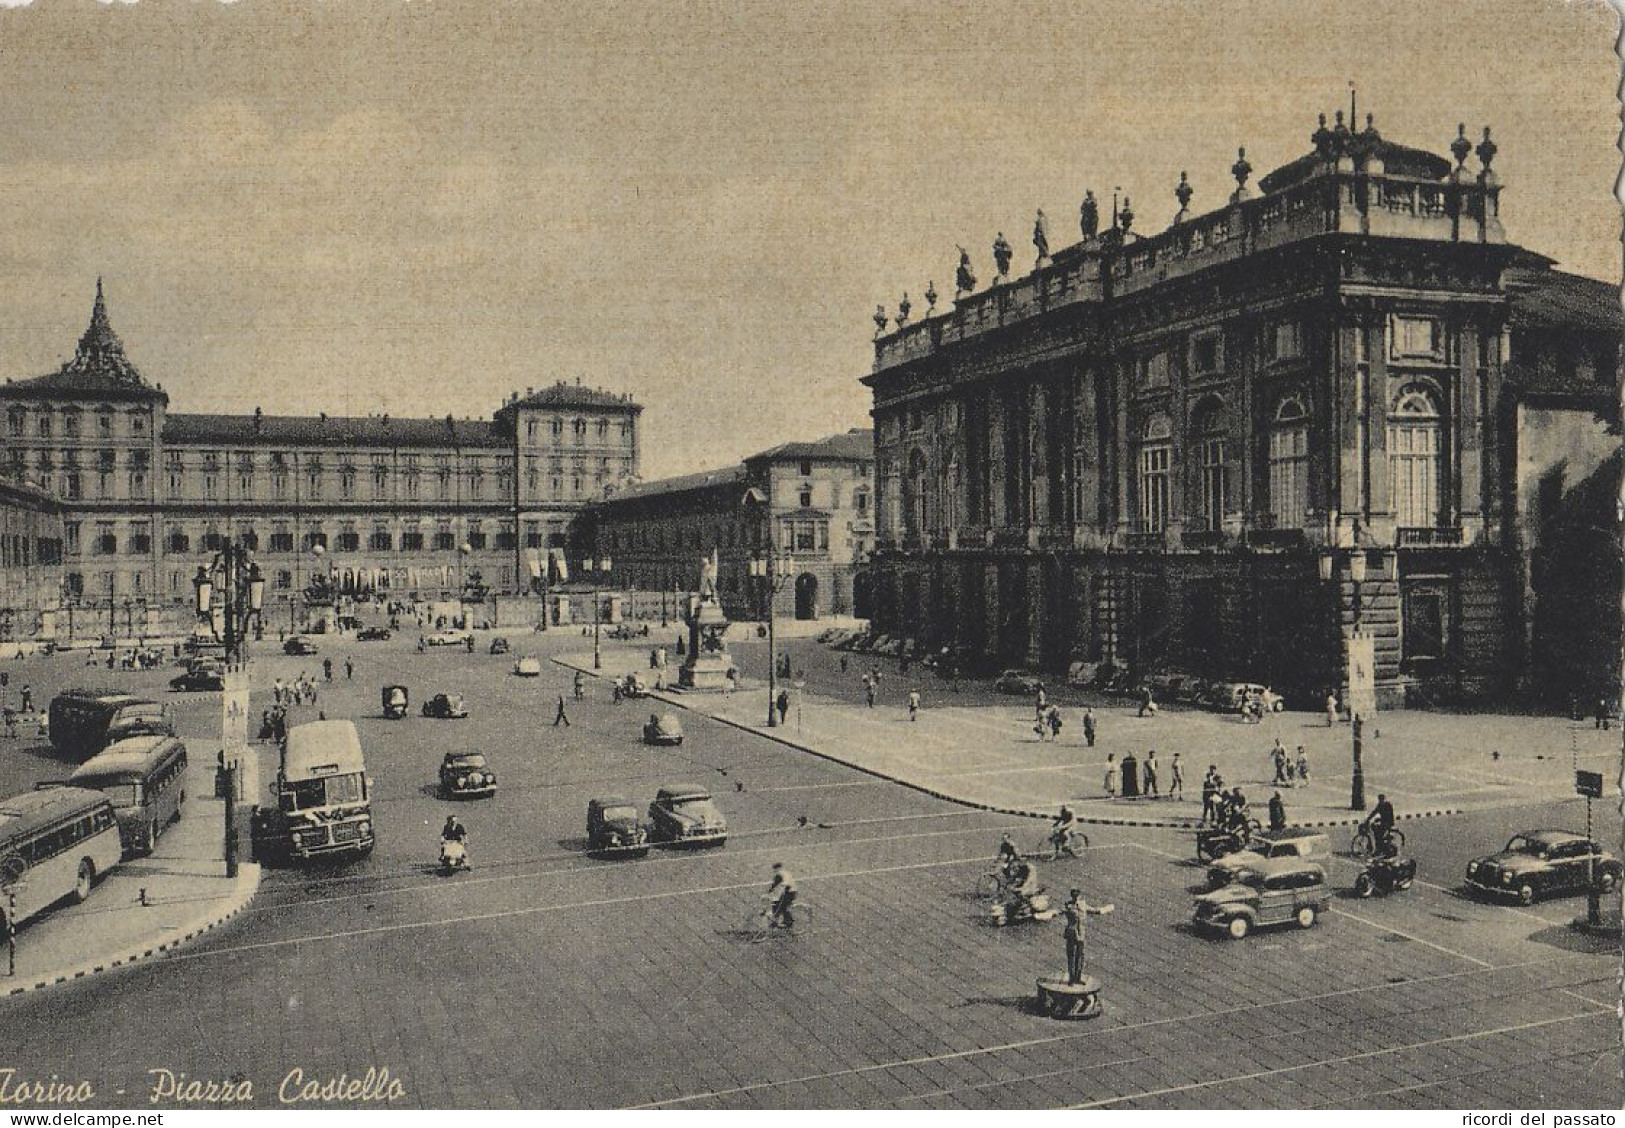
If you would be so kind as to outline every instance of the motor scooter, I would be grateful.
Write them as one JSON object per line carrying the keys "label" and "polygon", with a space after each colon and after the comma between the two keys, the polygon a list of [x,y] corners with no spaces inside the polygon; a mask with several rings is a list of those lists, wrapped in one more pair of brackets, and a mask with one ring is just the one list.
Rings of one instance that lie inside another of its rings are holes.
{"label": "motor scooter", "polygon": [[1360,898],[1368,898],[1377,893],[1387,894],[1408,889],[1414,882],[1417,866],[1415,858],[1394,857],[1372,858],[1360,875],[1356,878],[1355,891]]}
{"label": "motor scooter", "polygon": [[449,875],[459,870],[467,870],[469,865],[466,841],[459,839],[442,839],[439,860],[440,872],[444,875]]}
{"label": "motor scooter", "polygon": [[988,921],[996,927],[1028,921],[1046,921],[1054,919],[1058,914],[1051,906],[1045,890],[1041,888],[1030,895],[1025,896],[1017,894],[1007,900],[995,902],[988,910]]}

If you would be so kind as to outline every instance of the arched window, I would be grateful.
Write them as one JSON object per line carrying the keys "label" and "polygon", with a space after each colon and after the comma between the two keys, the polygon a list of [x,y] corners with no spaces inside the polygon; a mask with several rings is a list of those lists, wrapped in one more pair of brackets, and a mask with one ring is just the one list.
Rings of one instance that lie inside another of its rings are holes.
{"label": "arched window", "polygon": [[1171,473],[1173,453],[1172,426],[1166,416],[1159,414],[1151,417],[1145,425],[1139,457],[1140,505],[1141,532],[1162,532],[1171,519]]}
{"label": "arched window", "polygon": [[1440,524],[1443,516],[1441,503],[1442,433],[1439,406],[1432,393],[1423,386],[1413,384],[1402,387],[1390,410],[1387,437],[1389,468],[1389,505],[1399,527],[1433,528]]}
{"label": "arched window", "polygon": [[1201,528],[1212,531],[1221,530],[1228,507],[1227,473],[1228,449],[1223,401],[1218,396],[1208,396],[1199,403],[1193,415],[1192,437],[1197,459],[1197,480],[1200,488],[1199,511]]}
{"label": "arched window", "polygon": [[1308,414],[1301,400],[1293,395],[1281,400],[1274,417],[1269,436],[1269,497],[1271,509],[1277,528],[1303,528],[1309,510],[1308,459]]}

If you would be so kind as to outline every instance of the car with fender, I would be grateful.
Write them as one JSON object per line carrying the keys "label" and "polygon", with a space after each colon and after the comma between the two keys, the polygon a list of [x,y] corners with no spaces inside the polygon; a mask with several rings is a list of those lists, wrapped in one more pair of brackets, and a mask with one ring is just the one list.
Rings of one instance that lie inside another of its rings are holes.
{"label": "car with fender", "polygon": [[513,675],[523,677],[540,677],[542,671],[539,659],[534,656],[525,655],[518,659],[513,668]]}
{"label": "car with fender", "polygon": [[452,751],[444,755],[439,771],[439,782],[442,795],[448,798],[464,798],[487,797],[495,794],[497,778],[483,753],[467,751],[462,752]]}
{"label": "car with fender", "polygon": [[1022,669],[1007,669],[999,674],[994,683],[995,690],[1003,694],[1020,695],[1036,695],[1043,681],[1036,675]]}
{"label": "car with fender", "polygon": [[684,739],[684,733],[679,720],[675,714],[669,712],[661,714],[651,714],[649,720],[643,727],[643,743],[655,746],[680,746]]}
{"label": "car with fender", "polygon": [[1196,898],[1193,920],[1198,928],[1240,939],[1256,928],[1292,923],[1304,929],[1311,928],[1329,905],[1330,893],[1324,870],[1319,864],[1298,858],[1263,859],[1255,866],[1238,874],[1231,883]]}
{"label": "car with fender", "polygon": [[425,637],[425,644],[430,647],[466,646],[473,636],[466,632],[455,630],[443,630],[431,633]]}
{"label": "car with fender", "polygon": [[726,821],[707,789],[683,785],[670,785],[659,789],[655,799],[648,808],[650,839],[655,842],[687,846],[720,846],[725,842],[727,833]]}
{"label": "car with fender", "polygon": [[424,701],[421,708],[421,715],[427,718],[444,719],[466,719],[469,715],[464,697],[459,694],[438,693]]}
{"label": "car with fender", "polygon": [[1268,686],[1260,683],[1221,682],[1211,686],[1202,701],[1204,705],[1222,712],[1238,712],[1245,701],[1260,699],[1266,712],[1282,712],[1285,708],[1285,700]]}
{"label": "car with fender", "polygon": [[170,688],[176,692],[199,691],[218,691],[224,688],[225,664],[220,659],[203,657],[191,659],[185,672],[170,680]]}
{"label": "car with fender", "polygon": [[1239,873],[1255,867],[1266,860],[1282,858],[1298,858],[1322,862],[1332,854],[1330,840],[1323,832],[1307,828],[1295,828],[1284,831],[1262,833],[1252,837],[1245,849],[1223,855],[1212,862],[1207,871],[1209,887],[1215,889],[1231,883]]}
{"label": "car with fender", "polygon": [[318,651],[314,642],[306,636],[296,635],[287,639],[283,645],[284,654],[298,656],[308,656],[315,655]]}
{"label": "car with fender", "polygon": [[1525,906],[1542,896],[1568,895],[1587,891],[1588,863],[1593,887],[1600,893],[1609,893],[1620,883],[1622,862],[1589,838],[1563,829],[1530,830],[1513,836],[1502,851],[1469,861],[1464,879],[1469,890],[1489,896],[1510,898]]}
{"label": "car with fender", "polygon": [[389,628],[374,626],[363,628],[357,632],[356,637],[358,641],[386,641],[390,639],[391,633]]}
{"label": "car with fender", "polygon": [[489,654],[493,656],[506,654],[510,652],[511,646],[509,640],[504,637],[499,636],[492,639],[489,645]]}
{"label": "car with fender", "polygon": [[638,816],[637,807],[629,800],[618,796],[593,798],[587,804],[587,831],[588,853],[609,857],[644,857],[650,849],[648,833]]}

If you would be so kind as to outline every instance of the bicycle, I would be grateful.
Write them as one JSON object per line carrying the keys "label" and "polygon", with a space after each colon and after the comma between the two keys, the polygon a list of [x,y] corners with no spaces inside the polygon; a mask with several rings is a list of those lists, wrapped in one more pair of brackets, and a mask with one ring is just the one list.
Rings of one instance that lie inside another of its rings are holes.
{"label": "bicycle", "polygon": [[[1364,860],[1369,859],[1375,855],[1375,842],[1369,829],[1362,827],[1351,838],[1350,853],[1353,858]],[[1402,851],[1406,843],[1405,835],[1396,827],[1389,830],[1389,838],[1396,851]]]}
{"label": "bicycle", "polygon": [[1080,830],[1074,829],[1066,833],[1052,832],[1047,839],[1050,850],[1047,860],[1053,862],[1059,860],[1063,853],[1067,854],[1075,858],[1079,857],[1078,849],[1089,849],[1090,843],[1087,834]]}
{"label": "bicycle", "polygon": [[1008,896],[1012,886],[1012,882],[1005,867],[1001,865],[979,876],[976,882],[975,891],[978,898],[986,900],[997,900]]}
{"label": "bicycle", "polygon": [[764,942],[772,938],[775,933],[791,937],[807,934],[816,915],[807,902],[798,898],[789,911],[794,921],[794,925],[778,925],[774,919],[773,902],[765,899],[759,908],[754,908],[747,914],[740,931],[747,941],[754,943]]}

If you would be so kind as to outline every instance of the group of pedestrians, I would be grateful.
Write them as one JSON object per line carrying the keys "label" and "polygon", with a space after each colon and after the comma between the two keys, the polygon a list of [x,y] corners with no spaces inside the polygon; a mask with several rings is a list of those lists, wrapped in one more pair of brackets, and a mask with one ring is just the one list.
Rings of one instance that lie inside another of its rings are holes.
{"label": "group of pedestrians", "polygon": [[317,680],[301,671],[291,683],[286,683],[279,677],[273,681],[273,700],[276,705],[285,708],[302,705],[316,705],[318,698]]}
{"label": "group of pedestrians", "polygon": [[1295,756],[1287,750],[1277,736],[1270,751],[1274,772],[1273,784],[1277,786],[1296,787],[1300,781],[1306,786],[1310,781],[1310,766],[1304,746],[1298,744]]}

